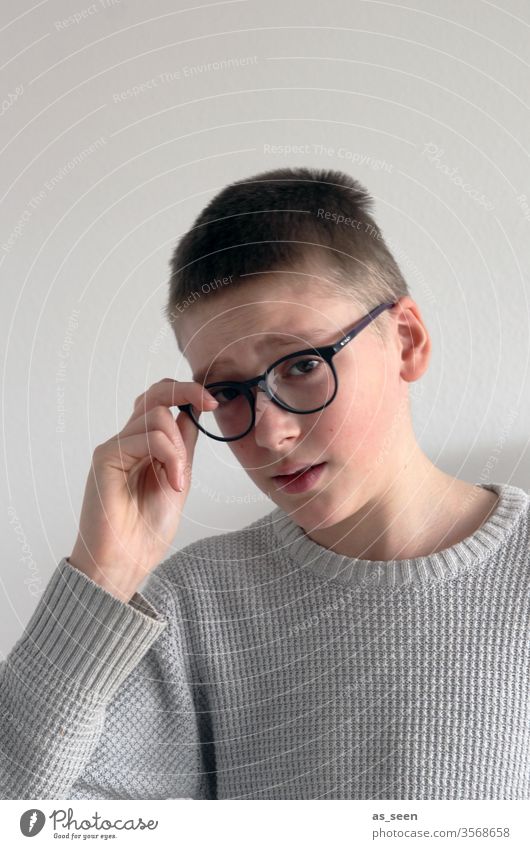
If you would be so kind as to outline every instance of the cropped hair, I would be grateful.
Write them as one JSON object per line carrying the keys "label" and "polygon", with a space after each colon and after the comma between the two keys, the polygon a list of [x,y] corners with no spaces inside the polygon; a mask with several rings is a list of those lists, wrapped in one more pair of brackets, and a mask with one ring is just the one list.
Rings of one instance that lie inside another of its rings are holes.
{"label": "cropped hair", "polygon": [[[243,283],[264,286],[277,275],[268,272],[306,272],[319,278],[324,293],[350,298],[366,312],[383,302],[394,301],[409,293],[408,286],[372,215],[373,198],[357,180],[342,171],[299,167],[270,170],[229,184],[213,197],[178,243],[170,260],[169,296],[164,312],[177,334],[179,316],[204,297],[215,297],[225,290]],[[388,310],[369,325],[384,343]]]}

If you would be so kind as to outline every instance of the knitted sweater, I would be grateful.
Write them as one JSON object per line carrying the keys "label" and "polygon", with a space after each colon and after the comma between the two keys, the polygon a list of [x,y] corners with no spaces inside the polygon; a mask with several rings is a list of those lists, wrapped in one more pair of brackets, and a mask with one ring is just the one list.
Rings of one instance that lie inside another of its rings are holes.
{"label": "knitted sweater", "polygon": [[57,566],[23,634],[1,666],[0,796],[5,799],[524,799],[530,798],[529,598],[530,572],[530,493],[509,484],[479,484],[501,496],[493,513],[472,536],[436,554],[399,561],[369,561],[345,557],[316,544],[280,507],[240,530],[212,536],[188,545],[160,564],[129,603],[121,602],[63,559]]}

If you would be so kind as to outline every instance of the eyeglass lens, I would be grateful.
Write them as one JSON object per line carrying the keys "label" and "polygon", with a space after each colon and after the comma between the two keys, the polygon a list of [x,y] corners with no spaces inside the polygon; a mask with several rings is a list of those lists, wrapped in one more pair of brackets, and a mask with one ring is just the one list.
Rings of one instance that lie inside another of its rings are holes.
{"label": "eyeglass lens", "polygon": [[[304,412],[316,411],[323,406],[332,398],[336,388],[335,375],[330,365],[317,354],[289,358],[278,364],[267,376],[267,385],[273,396],[293,411]],[[220,385],[208,390],[219,401],[219,405],[214,411],[201,411],[192,406],[191,411],[194,418],[208,434],[218,438],[230,439],[243,434],[249,429],[252,421],[252,411],[250,400],[245,393],[230,385]]]}

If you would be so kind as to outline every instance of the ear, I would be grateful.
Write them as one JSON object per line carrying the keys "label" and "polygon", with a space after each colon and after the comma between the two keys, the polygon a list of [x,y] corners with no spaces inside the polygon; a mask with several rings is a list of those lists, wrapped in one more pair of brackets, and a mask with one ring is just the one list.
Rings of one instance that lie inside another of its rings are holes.
{"label": "ear", "polygon": [[397,315],[397,325],[399,356],[401,360],[400,375],[405,381],[410,382],[416,381],[424,374],[428,367],[432,345],[428,331],[422,319],[420,309],[414,300],[407,295],[399,299],[395,308]]}

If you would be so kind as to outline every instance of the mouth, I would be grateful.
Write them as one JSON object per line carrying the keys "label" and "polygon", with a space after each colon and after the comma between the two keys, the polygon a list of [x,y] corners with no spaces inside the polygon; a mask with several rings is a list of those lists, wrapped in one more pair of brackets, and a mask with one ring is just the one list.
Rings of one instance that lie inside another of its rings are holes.
{"label": "mouth", "polygon": [[304,492],[312,488],[316,483],[320,477],[327,463],[325,462],[319,464],[304,467],[290,474],[276,475],[272,479],[278,491],[293,493]]}

